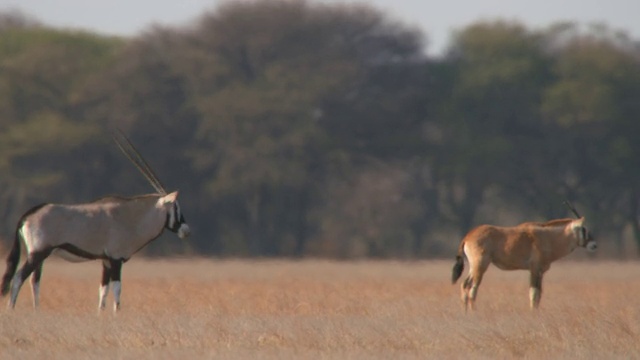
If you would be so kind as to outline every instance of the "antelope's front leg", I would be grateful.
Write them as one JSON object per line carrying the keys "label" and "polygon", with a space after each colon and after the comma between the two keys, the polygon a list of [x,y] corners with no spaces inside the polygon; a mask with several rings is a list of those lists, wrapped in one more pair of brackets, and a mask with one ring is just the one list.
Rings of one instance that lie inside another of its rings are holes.
{"label": "antelope's front leg", "polygon": [[530,275],[530,309],[538,309],[542,293],[542,284],[543,272],[538,269],[532,269]]}
{"label": "antelope's front leg", "polygon": [[113,284],[114,306],[114,312],[117,312],[120,308],[121,284],[121,270],[123,262],[122,260],[118,260],[110,259],[111,271],[111,283]]}
{"label": "antelope's front leg", "polygon": [[101,312],[105,308],[106,304],[106,299],[109,289],[109,285],[111,277],[111,265],[109,260],[103,260],[103,270],[100,288],[99,291],[99,304],[98,311]]}

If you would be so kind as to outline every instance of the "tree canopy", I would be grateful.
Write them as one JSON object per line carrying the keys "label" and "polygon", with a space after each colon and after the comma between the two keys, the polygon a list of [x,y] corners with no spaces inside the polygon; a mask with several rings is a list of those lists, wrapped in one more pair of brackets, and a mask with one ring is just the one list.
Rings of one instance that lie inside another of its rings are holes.
{"label": "tree canopy", "polygon": [[195,233],[187,244],[164,239],[147,249],[148,255],[193,254],[224,256],[259,256],[386,257],[407,258],[451,256],[463,233],[479,223],[513,225],[519,222],[572,216],[561,202],[569,199],[586,215],[592,229],[606,239],[603,252],[622,257],[631,246],[640,253],[640,146],[634,135],[640,133],[640,53],[637,40],[601,25],[585,29],[569,22],[532,30],[519,23],[498,20],[471,24],[457,31],[445,56],[433,58],[426,55],[427,35],[371,6],[278,0],[227,2],[183,27],[155,26],[130,39],[53,28],[15,14],[0,15],[0,166],[2,235],[9,238],[20,215],[37,202],[86,202],[108,194],[132,195],[152,190],[110,141],[110,132],[117,127],[126,131],[169,189],[179,189],[181,205]]}

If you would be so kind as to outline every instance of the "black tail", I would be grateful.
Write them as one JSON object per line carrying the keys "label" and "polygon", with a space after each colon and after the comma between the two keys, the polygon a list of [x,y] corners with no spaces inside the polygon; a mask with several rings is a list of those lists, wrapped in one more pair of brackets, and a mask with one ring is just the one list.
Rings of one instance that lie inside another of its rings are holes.
{"label": "black tail", "polygon": [[18,263],[20,259],[21,246],[20,242],[19,227],[15,235],[13,246],[10,252],[7,257],[6,262],[7,264],[5,273],[2,279],[0,294],[4,297],[9,291],[10,285],[14,275],[17,269]]}
{"label": "black tail", "polygon": [[456,258],[456,262],[453,267],[452,272],[452,284],[455,284],[456,282],[461,276],[464,269],[464,261],[463,256],[457,254]]}
{"label": "black tail", "polygon": [[0,286],[0,295],[5,296],[9,291],[12,280],[16,272],[20,258],[21,250],[20,238],[21,240],[20,230],[26,218],[47,204],[45,203],[36,206],[32,208],[23,215],[18,222],[15,233],[13,246],[7,257],[6,262],[7,263],[5,273],[2,279],[2,282]]}

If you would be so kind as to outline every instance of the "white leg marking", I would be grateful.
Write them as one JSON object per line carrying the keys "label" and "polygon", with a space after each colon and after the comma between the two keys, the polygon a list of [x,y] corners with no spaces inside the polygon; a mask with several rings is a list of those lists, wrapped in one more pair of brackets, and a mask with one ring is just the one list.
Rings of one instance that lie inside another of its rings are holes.
{"label": "white leg marking", "polygon": [[112,284],[113,284],[114,304],[114,311],[117,312],[120,308],[120,304],[121,286],[121,282],[119,281],[113,281]]}
{"label": "white leg marking", "polygon": [[39,305],[39,282],[36,282],[32,280],[31,285],[32,289],[33,303],[34,309],[38,309]]}
{"label": "white leg marking", "polygon": [[530,287],[529,296],[530,294],[530,308],[532,309],[536,309],[539,305],[541,295],[540,293],[540,289],[534,287]]}
{"label": "white leg marking", "polygon": [[106,300],[109,289],[109,284],[105,285],[101,285],[99,291],[99,310],[103,310],[105,308],[106,304]]}

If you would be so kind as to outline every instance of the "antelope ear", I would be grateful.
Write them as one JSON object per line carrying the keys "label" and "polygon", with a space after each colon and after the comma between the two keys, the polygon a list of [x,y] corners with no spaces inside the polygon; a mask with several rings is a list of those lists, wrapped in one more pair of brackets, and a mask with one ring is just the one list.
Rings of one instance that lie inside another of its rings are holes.
{"label": "antelope ear", "polygon": [[584,217],[579,218],[571,222],[571,228],[575,230],[583,226],[584,221]]}
{"label": "antelope ear", "polygon": [[176,200],[178,195],[178,191],[175,191],[171,193],[164,196],[159,199],[159,203],[163,204],[163,205],[175,203]]}

